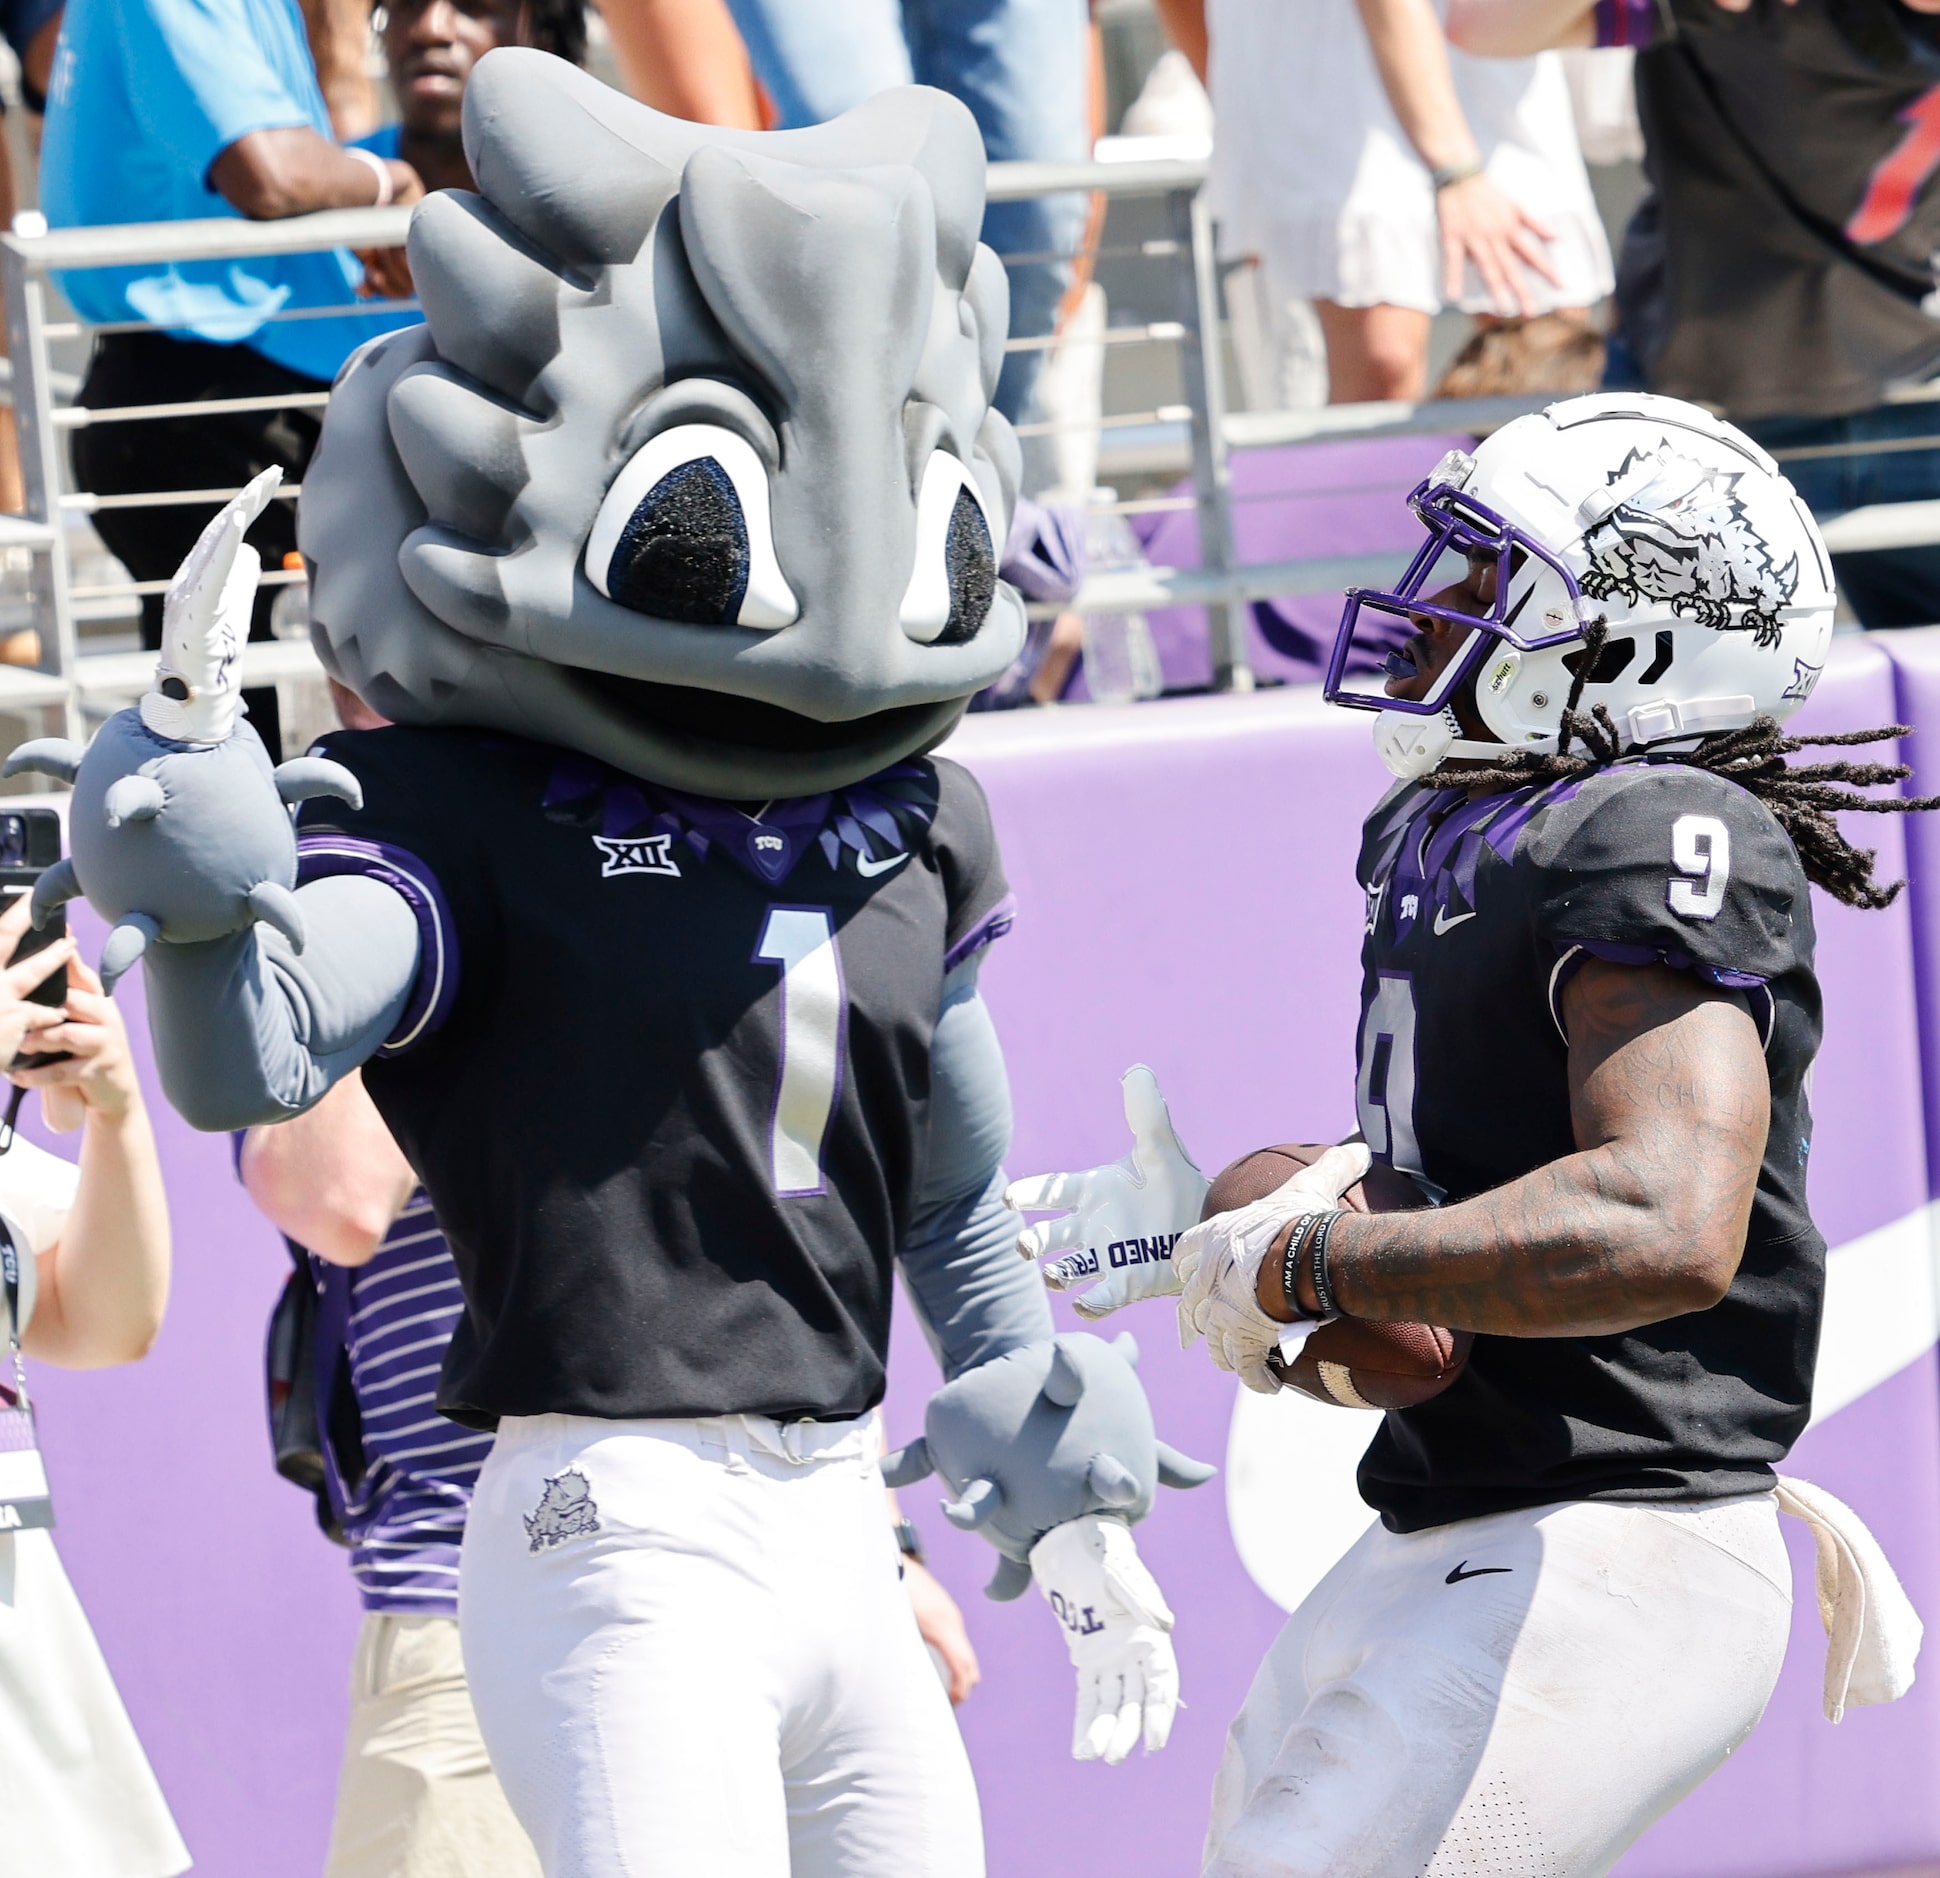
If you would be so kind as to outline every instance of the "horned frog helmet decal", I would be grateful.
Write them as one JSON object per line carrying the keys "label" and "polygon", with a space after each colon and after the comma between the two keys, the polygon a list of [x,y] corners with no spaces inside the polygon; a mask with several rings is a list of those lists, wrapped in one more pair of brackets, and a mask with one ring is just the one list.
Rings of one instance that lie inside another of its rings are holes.
{"label": "horned frog helmet decal", "polygon": [[1022,645],[1023,604],[995,575],[1016,490],[1017,445],[990,400],[1002,361],[1008,302],[1002,264],[976,240],[983,209],[983,144],[966,108],[922,87],[885,93],[823,126],[778,133],[726,132],[659,115],[545,53],[505,48],[481,61],[465,98],[464,141],[480,193],[439,192],[417,209],[408,250],[427,323],[369,344],[343,368],[302,494],[300,542],[312,569],[312,633],[327,670],[396,722],[496,727],[568,747],[646,779],[713,796],[813,794],[934,746]]}

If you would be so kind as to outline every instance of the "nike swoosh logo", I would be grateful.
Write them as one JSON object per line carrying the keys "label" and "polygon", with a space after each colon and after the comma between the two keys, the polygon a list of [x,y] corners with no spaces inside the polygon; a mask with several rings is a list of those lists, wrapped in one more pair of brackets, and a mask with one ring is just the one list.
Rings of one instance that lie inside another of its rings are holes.
{"label": "nike swoosh logo", "polygon": [[1512,1572],[1514,1568],[1498,1567],[1489,1567],[1468,1569],[1466,1559],[1448,1573],[1444,1582],[1450,1585],[1483,1575],[1504,1574]]}
{"label": "nike swoosh logo", "polygon": [[1476,912],[1472,911],[1450,918],[1447,914],[1446,906],[1437,909],[1433,923],[1434,934],[1441,936],[1454,927],[1477,916]]}
{"label": "nike swoosh logo", "polygon": [[857,870],[864,878],[872,878],[888,872],[909,859],[909,853],[905,852],[875,862],[859,852],[856,859]]}

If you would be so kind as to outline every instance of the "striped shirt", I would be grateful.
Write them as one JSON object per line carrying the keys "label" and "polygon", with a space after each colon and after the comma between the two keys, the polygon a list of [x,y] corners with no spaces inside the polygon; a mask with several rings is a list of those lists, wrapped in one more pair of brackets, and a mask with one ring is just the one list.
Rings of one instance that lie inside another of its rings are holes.
{"label": "striped shirt", "polygon": [[350,1304],[347,1344],[351,1382],[363,1424],[365,1477],[345,1494],[343,1526],[352,1546],[352,1570],[367,1610],[438,1615],[456,1615],[459,1550],[473,1486],[493,1440],[490,1434],[463,1428],[437,1413],[435,1398],[444,1352],[464,1307],[455,1267],[428,1200],[421,1190],[414,1194],[369,1262],[349,1272]]}

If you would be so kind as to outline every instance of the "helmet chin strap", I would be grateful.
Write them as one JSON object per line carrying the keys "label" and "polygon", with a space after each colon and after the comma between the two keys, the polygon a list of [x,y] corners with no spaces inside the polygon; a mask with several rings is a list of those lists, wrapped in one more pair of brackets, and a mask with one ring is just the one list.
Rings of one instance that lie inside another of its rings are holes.
{"label": "helmet chin strap", "polygon": [[1428,774],[1450,758],[1475,758],[1493,762],[1505,755],[1505,746],[1497,741],[1483,742],[1464,738],[1452,707],[1445,707],[1436,716],[1422,716],[1389,709],[1377,714],[1374,726],[1374,745],[1385,766],[1400,780],[1411,781]]}

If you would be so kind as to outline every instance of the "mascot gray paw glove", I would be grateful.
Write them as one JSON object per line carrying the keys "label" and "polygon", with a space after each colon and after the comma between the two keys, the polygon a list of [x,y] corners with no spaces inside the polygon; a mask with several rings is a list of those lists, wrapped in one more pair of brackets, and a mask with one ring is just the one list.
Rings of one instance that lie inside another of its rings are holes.
{"label": "mascot gray paw glove", "polygon": [[1178,1667],[1170,1635],[1175,1619],[1122,1519],[1089,1514],[1052,1529],[1030,1552],[1031,1572],[1061,1626],[1078,1680],[1072,1754],[1075,1759],[1121,1763],[1141,1737],[1148,1752],[1164,1748],[1180,1701]]}
{"label": "mascot gray paw glove", "polygon": [[1029,1583],[1031,1551],[1051,1529],[1090,1513],[1111,1512],[1128,1524],[1150,1512],[1159,1485],[1190,1488],[1211,1478],[1216,1469],[1180,1454],[1156,1437],[1148,1403],[1133,1371],[1137,1347],[1127,1334],[1110,1344],[1086,1333],[1067,1333],[1010,1351],[973,1368],[939,1391],[927,1407],[924,1437],[883,1461],[884,1478],[894,1487],[908,1486],[936,1471],[953,1491],[943,1510],[954,1525],[980,1531],[1003,1556],[986,1594],[999,1600],[1017,1597]]}
{"label": "mascot gray paw glove", "polygon": [[243,534],[275,494],[280,471],[261,474],[210,522],[181,566],[165,597],[163,646],[153,685],[137,706],[114,714],[86,749],[62,738],[35,741],[17,748],[0,773],[40,772],[74,784],[69,858],[44,873],[33,896],[37,923],[58,904],[83,894],[115,926],[102,952],[101,975],[108,989],[153,943],[206,943],[266,921],[300,953],[304,944],[304,923],[295,899],[296,849],[287,805],[323,793],[358,801],[356,780],[338,765],[307,757],[275,769],[255,732],[240,718],[240,661],[261,566]]}

